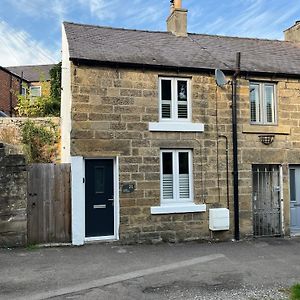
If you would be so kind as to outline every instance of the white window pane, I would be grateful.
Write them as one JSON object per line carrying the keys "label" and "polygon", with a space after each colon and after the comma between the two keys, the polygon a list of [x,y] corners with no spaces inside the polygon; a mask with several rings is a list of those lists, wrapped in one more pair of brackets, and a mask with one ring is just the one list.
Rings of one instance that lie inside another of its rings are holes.
{"label": "white window pane", "polygon": [[296,201],[296,178],[295,174],[296,175],[295,171],[297,170],[293,169],[290,169],[290,197],[291,201]]}
{"label": "white window pane", "polygon": [[163,80],[165,79],[161,80],[161,99],[164,100],[170,100],[172,99],[171,84],[171,80]]}
{"label": "white window pane", "polygon": [[190,100],[189,93],[189,79],[167,78],[160,78],[160,90],[159,94],[160,106],[160,120],[167,121],[185,121],[190,118],[190,109],[189,105]]}
{"label": "white window pane", "polygon": [[181,102],[183,101],[178,101],[178,118],[181,119],[187,119],[188,117],[188,109],[187,102],[183,103]]}
{"label": "white window pane", "polygon": [[163,99],[161,108],[162,112],[162,118],[167,118],[167,119],[171,118],[171,101],[164,100]]}
{"label": "white window pane", "polygon": [[171,80],[161,80],[161,116],[162,118],[166,118],[168,119],[172,117],[171,111],[172,107],[172,84]]}
{"label": "white window pane", "polygon": [[173,175],[165,174],[163,174],[163,199],[173,199]]}
{"label": "white window pane", "polygon": [[260,99],[259,94],[260,96],[259,89],[259,85],[255,85],[253,84],[251,85],[250,86],[250,108],[251,122],[259,122],[261,121],[260,114],[261,116],[260,109]]}
{"label": "white window pane", "polygon": [[37,86],[38,87],[30,87],[31,96],[34,97],[40,97],[41,95],[41,87]]}
{"label": "white window pane", "polygon": [[190,194],[189,189],[190,191],[189,184],[189,174],[179,174],[179,196],[181,199],[186,198],[186,199],[190,197]]}
{"label": "white window pane", "polygon": [[163,199],[173,199],[173,153],[171,152],[166,152],[162,153],[162,157],[163,181],[162,188],[163,192]]}
{"label": "white window pane", "polygon": [[272,85],[265,85],[265,100],[266,118],[266,122],[268,123],[272,123],[275,121],[274,118],[274,86]]}
{"label": "white window pane", "polygon": [[178,101],[187,101],[187,81],[178,80],[177,82],[178,96]]}
{"label": "white window pane", "polygon": [[163,150],[162,152],[161,173],[161,201],[166,204],[173,203],[178,203],[188,202],[192,201],[192,171],[191,152],[188,150]]}
{"label": "white window pane", "polygon": [[188,198],[190,197],[190,193],[189,174],[189,154],[186,152],[179,152],[179,198]]}
{"label": "white window pane", "polygon": [[180,119],[184,118],[184,119],[188,118],[188,103],[187,98],[188,100],[187,91],[187,81],[179,80],[177,82],[177,92],[178,110],[178,118]]}
{"label": "white window pane", "polygon": [[27,91],[26,87],[22,87],[22,90],[21,95],[26,96],[27,92]]}

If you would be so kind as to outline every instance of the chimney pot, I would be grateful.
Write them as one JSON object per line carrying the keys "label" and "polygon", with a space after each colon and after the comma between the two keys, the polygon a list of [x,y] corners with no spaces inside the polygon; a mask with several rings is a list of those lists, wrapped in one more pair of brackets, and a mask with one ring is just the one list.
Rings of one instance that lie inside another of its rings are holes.
{"label": "chimney pot", "polygon": [[181,5],[182,1],[180,0],[174,0],[174,9],[181,9],[182,3]]}

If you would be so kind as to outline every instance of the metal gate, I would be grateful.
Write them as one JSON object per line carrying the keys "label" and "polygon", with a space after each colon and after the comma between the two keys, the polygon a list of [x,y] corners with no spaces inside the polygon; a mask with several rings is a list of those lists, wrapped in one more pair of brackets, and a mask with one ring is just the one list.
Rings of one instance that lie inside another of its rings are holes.
{"label": "metal gate", "polygon": [[258,237],[267,236],[279,236],[282,234],[281,227],[281,219],[280,196],[280,177],[279,166],[273,165],[255,165],[252,170],[253,176],[253,232],[254,236]]}

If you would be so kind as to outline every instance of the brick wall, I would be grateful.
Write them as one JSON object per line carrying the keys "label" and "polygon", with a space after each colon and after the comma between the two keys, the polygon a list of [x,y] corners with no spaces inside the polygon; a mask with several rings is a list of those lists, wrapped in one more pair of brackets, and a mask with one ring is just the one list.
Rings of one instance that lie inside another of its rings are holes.
{"label": "brick wall", "polygon": [[6,147],[0,142],[0,247],[5,247],[22,246],[26,245],[27,237],[27,174],[24,156],[15,153],[13,148]]}
{"label": "brick wall", "polygon": [[[217,89],[213,75],[197,73],[176,73],[161,71],[159,74],[165,76],[191,76],[193,122],[201,122],[205,124],[205,133],[149,132],[148,127],[149,122],[157,122],[159,116],[158,97],[158,72],[145,70],[97,68],[81,66],[77,67],[73,66],[72,91],[72,117],[71,154],[86,157],[119,157],[120,186],[124,182],[135,182],[136,190],[130,194],[120,193],[120,238],[124,241],[138,241],[161,240],[173,241],[211,238],[208,226],[208,212],[158,215],[151,215],[149,207],[160,205],[160,172],[159,154],[161,148],[187,148],[193,150],[194,186],[195,203],[206,203],[208,209],[212,207],[226,207],[227,192],[226,179],[226,152],[224,139],[218,139],[219,134],[227,136],[229,141],[229,172],[231,231],[213,235],[218,238],[231,238],[233,230],[232,151],[231,102],[231,85]],[[278,77],[278,113],[279,125],[268,129],[276,133],[274,143],[269,146],[263,145],[259,140],[259,135],[266,132],[266,126],[256,126],[256,132],[249,132],[249,81],[243,78],[239,81],[238,122],[240,189],[240,219],[242,236],[252,235],[252,163],[284,164],[284,206],[286,233],[288,233],[289,217],[288,164],[300,163],[299,123],[300,117],[297,112],[300,108],[299,81]]]}
{"label": "brick wall", "polygon": [[[11,111],[14,114],[13,108],[15,108],[17,104],[17,98],[16,94],[18,94],[20,89],[20,80],[16,77],[13,76],[9,73],[1,69],[0,70],[0,110],[4,111],[7,115],[11,115]],[[11,100],[12,102],[12,107],[11,109]]]}

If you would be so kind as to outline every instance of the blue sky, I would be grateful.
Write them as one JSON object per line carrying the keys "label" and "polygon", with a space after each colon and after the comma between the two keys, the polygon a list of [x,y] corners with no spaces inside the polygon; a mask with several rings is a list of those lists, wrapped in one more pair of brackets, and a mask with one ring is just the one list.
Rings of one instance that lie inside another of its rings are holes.
{"label": "blue sky", "polygon": [[[0,65],[4,66],[51,63],[60,61],[61,29],[61,24],[63,20],[82,23],[116,27],[152,30],[166,30],[165,21],[169,13],[169,0],[131,0],[127,1],[121,0],[0,0]],[[283,39],[283,30],[294,24],[296,20],[300,19],[300,0],[183,0],[183,7],[188,9],[188,31],[198,33],[274,39]]]}

